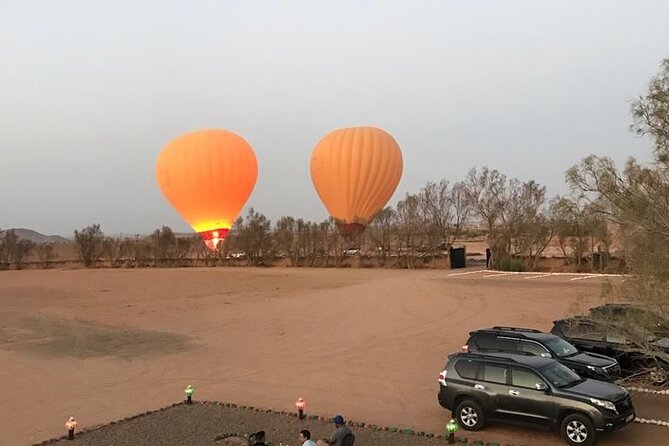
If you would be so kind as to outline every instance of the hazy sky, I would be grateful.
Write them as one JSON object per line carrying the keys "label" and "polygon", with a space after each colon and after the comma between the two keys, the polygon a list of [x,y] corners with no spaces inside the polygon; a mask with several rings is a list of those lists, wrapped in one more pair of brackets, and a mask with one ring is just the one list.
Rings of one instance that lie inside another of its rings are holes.
{"label": "hazy sky", "polygon": [[650,144],[628,133],[630,101],[643,92],[662,59],[669,56],[669,1],[648,1],[312,1],[58,1],[0,0],[0,228],[22,227],[69,236],[73,230],[98,221],[107,234],[146,233],[164,224],[182,232],[189,229],[160,193],[154,175],[156,156],[169,140],[187,131],[216,127],[240,133],[254,148],[259,160],[259,180],[248,204],[275,220],[283,214],[323,220],[327,215],[309,179],[309,155],[321,136],[336,128],[358,125],[378,125],[393,134],[403,150],[404,176],[391,202],[395,204],[407,192],[417,192],[428,180],[460,180],[471,167],[488,166],[523,180],[534,179],[547,186],[551,195],[566,192],[563,171],[589,153],[609,154],[622,162],[630,153],[647,160]]}

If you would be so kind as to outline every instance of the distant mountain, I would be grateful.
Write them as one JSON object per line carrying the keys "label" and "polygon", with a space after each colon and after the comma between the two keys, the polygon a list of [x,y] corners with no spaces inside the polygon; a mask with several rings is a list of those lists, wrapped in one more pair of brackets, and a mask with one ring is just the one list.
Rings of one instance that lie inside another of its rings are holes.
{"label": "distant mountain", "polygon": [[5,233],[10,230],[14,230],[19,239],[26,239],[36,243],[44,243],[67,242],[71,241],[61,236],[55,235],[45,235],[40,233],[33,230],[21,228],[14,228],[0,231],[0,237],[3,237]]}

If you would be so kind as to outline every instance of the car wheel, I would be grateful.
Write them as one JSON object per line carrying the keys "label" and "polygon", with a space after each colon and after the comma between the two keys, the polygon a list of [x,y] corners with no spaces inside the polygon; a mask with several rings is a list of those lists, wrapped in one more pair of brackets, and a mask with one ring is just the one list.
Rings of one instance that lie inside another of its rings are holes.
{"label": "car wheel", "polygon": [[595,438],[595,432],[594,427],[590,419],[586,416],[579,414],[573,414],[564,418],[561,424],[561,434],[567,443],[572,446],[588,446],[594,444]]}
{"label": "car wheel", "polygon": [[482,429],[484,425],[485,419],[482,408],[481,408],[480,404],[473,400],[467,399],[458,404],[455,411],[455,417],[459,425],[463,427],[465,430],[474,431]]}

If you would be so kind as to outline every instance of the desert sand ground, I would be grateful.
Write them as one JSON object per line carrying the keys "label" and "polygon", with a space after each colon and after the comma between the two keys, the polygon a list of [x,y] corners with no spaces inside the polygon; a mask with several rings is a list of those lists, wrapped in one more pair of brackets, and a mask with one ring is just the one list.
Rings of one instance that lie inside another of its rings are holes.
{"label": "desert sand ground", "polygon": [[[554,318],[581,312],[601,302],[602,278],[574,280],[564,276],[537,277],[530,280],[518,275],[462,274],[447,270],[295,269],[187,268],[175,269],[28,270],[0,272],[0,380],[5,390],[0,408],[0,444],[24,445],[63,435],[65,419],[73,413],[84,428],[165,406],[181,399],[186,383],[195,385],[197,399],[224,401],[289,411],[298,395],[307,399],[309,412],[325,415],[340,413],[351,419],[441,433],[450,415],[436,403],[437,378],[448,353],[459,350],[472,329],[501,324],[549,329]],[[527,428],[491,426],[476,437],[539,445],[563,444],[556,434]],[[661,427],[634,425],[604,439],[603,444],[659,444]]]}

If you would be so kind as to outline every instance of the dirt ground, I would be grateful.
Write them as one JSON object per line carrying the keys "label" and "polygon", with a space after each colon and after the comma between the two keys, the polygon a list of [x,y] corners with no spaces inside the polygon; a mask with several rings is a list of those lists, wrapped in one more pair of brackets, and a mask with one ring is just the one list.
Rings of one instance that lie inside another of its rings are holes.
{"label": "dirt ground", "polygon": [[[450,415],[436,403],[437,378],[448,353],[459,350],[472,329],[499,324],[550,328],[552,319],[586,310],[601,301],[602,278],[572,279],[568,276],[533,277],[482,273],[464,274],[446,270],[415,271],[356,269],[308,269],[185,268],[177,269],[26,270],[0,272],[0,380],[7,390],[0,408],[0,444],[26,445],[62,435],[66,418],[74,414],[82,427],[90,427],[179,402],[186,384],[194,384],[197,399],[230,402],[278,410],[291,410],[297,396],[305,397],[310,412],[331,416],[339,412],[349,418],[379,425],[408,427],[420,431],[442,433]],[[543,445],[562,444],[556,434],[520,427],[492,426],[475,436],[490,441]],[[636,425],[604,438],[602,444],[660,444],[664,427]]]}

